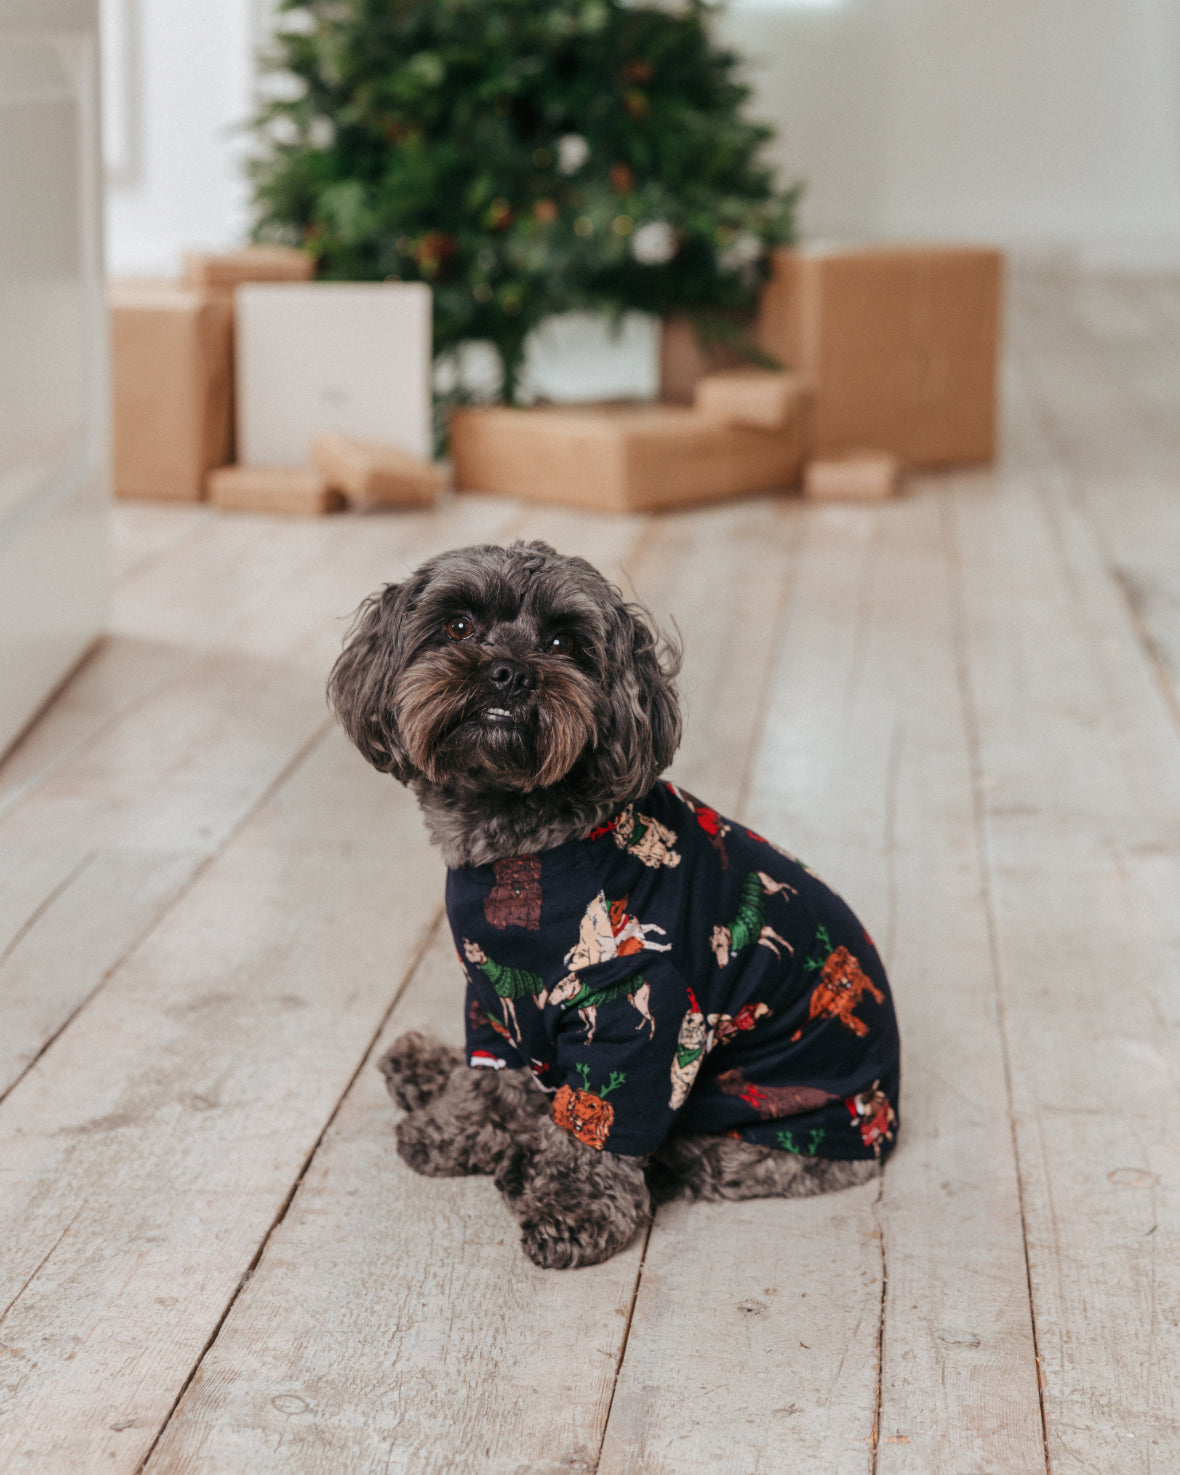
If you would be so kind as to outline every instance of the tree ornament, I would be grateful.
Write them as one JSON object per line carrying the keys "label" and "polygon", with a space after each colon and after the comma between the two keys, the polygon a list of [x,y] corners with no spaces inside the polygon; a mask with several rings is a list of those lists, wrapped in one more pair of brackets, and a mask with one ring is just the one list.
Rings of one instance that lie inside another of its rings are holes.
{"label": "tree ornament", "polygon": [[579,134],[566,134],[557,140],[558,166],[562,174],[571,175],[577,173],[588,160],[590,153],[590,147],[585,137]]}
{"label": "tree ornament", "polygon": [[631,251],[636,260],[647,267],[661,265],[671,260],[677,249],[676,231],[668,221],[648,221],[636,228],[631,240]]}

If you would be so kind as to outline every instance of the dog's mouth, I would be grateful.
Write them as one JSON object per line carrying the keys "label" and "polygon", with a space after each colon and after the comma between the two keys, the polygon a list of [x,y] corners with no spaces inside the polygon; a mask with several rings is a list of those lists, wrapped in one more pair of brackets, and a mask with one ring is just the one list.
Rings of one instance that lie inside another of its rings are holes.
{"label": "dog's mouth", "polygon": [[493,690],[474,673],[439,672],[431,663],[410,667],[400,691],[396,715],[411,762],[432,783],[470,777],[525,791],[554,784],[567,773],[581,752],[595,741],[596,689],[584,675],[563,665],[543,671],[542,678],[525,690]]}

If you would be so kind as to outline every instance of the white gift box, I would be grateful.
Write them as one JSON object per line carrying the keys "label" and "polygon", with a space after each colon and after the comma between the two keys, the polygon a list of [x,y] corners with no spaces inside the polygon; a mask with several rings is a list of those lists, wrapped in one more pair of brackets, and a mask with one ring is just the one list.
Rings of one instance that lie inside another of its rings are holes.
{"label": "white gift box", "polygon": [[641,312],[627,312],[616,324],[605,316],[582,312],[557,314],[543,322],[528,338],[521,387],[521,402],[539,399],[559,403],[606,399],[654,399],[659,390],[660,319]]}
{"label": "white gift box", "polygon": [[431,458],[431,293],[423,283],[282,283],[241,284],[235,291],[238,461],[247,466],[294,466],[308,464],[311,443],[320,432],[333,431],[370,440],[390,442],[418,457]]}
{"label": "white gift box", "polygon": [[[661,324],[658,318],[639,312],[628,312],[617,324],[602,314],[571,312],[548,317],[527,339],[517,401],[521,404],[544,402],[561,404],[595,400],[632,399],[646,400],[658,397]],[[494,400],[500,391],[501,369],[494,345],[484,341],[469,341],[441,360],[436,371],[436,386],[442,394],[461,388],[479,401]]]}

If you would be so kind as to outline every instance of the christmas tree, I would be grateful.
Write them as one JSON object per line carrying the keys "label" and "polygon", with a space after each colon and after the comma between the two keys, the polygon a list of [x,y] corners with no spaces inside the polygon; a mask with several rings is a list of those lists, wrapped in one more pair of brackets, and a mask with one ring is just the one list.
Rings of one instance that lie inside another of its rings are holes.
{"label": "christmas tree", "polygon": [[701,327],[754,304],[770,246],[790,239],[794,191],[781,192],[757,155],[771,132],[741,116],[749,91],[737,78],[737,59],[711,42],[706,0],[686,0],[674,9],[596,0],[280,0],[269,96],[254,123],[260,146],[252,163],[257,239],[303,245],[316,255],[324,279],[423,280],[433,287],[435,354],[445,354],[467,340],[489,340],[501,356],[504,400],[514,402],[527,335],[546,317],[565,311],[688,313]]}

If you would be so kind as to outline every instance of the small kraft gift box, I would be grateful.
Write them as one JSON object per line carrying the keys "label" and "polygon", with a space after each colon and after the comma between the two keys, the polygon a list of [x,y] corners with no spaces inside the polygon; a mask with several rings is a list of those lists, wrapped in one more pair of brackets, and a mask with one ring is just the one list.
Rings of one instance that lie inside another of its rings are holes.
{"label": "small kraft gift box", "polygon": [[839,456],[858,446],[889,452],[910,468],[987,460],[995,454],[996,384],[1002,257],[995,249],[941,246],[817,247],[776,251],[772,276],[763,293],[757,332],[760,347],[785,366],[805,374],[815,389],[810,454],[819,458]]}
{"label": "small kraft gift box", "polygon": [[231,459],[233,431],[231,377],[232,306],[228,295],[167,283],[115,283],[109,290],[114,464],[114,488],[117,496],[200,500],[207,471]]}

